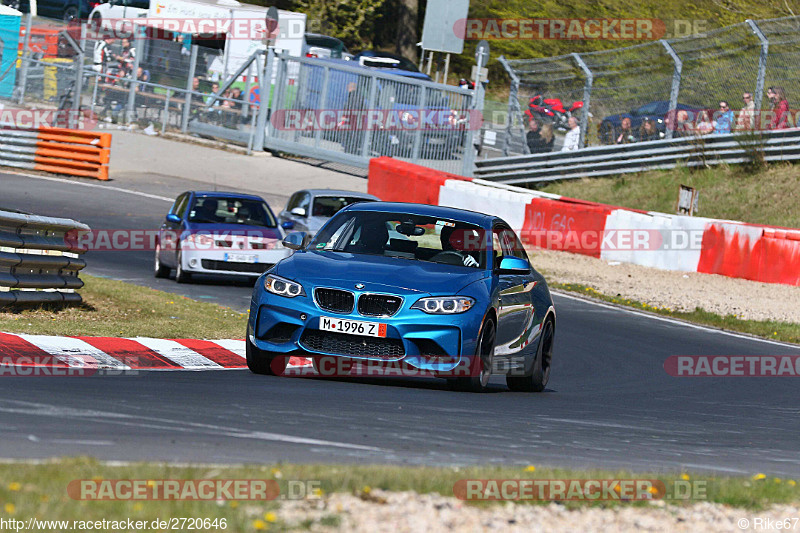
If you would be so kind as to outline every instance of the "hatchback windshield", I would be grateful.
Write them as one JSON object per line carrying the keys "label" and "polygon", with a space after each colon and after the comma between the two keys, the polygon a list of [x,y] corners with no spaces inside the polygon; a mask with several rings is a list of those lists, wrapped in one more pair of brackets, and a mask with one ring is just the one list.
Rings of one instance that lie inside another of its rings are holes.
{"label": "hatchback windshield", "polygon": [[394,213],[357,211],[342,213],[331,220],[316,236],[308,248],[314,250],[384,256],[410,260],[426,261],[472,268],[486,268],[486,253],[485,232],[478,226],[451,220],[432,217]]}
{"label": "hatchback windshield", "polygon": [[268,227],[276,227],[276,221],[267,204],[262,201],[249,199],[218,197],[201,197],[196,199],[189,216],[189,221],[197,223],[232,224]]}
{"label": "hatchback windshield", "polygon": [[314,201],[312,212],[312,216],[331,217],[347,206],[354,203],[369,201],[375,201],[368,198],[352,197],[330,196],[317,196]]}

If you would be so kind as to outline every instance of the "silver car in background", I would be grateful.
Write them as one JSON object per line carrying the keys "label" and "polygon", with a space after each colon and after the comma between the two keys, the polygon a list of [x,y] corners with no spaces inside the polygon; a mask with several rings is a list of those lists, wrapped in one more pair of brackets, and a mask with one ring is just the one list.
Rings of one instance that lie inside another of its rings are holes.
{"label": "silver car in background", "polygon": [[340,210],[348,205],[355,203],[380,201],[378,197],[368,194],[351,191],[327,189],[308,189],[295,192],[290,198],[285,208],[278,215],[279,222],[283,229],[294,231],[303,231],[312,236],[332,217]]}

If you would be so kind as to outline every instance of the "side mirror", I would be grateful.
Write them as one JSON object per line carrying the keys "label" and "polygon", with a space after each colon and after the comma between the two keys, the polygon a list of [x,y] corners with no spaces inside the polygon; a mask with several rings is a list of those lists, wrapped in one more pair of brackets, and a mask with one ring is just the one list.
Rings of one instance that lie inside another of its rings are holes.
{"label": "side mirror", "polygon": [[180,224],[182,219],[178,216],[174,214],[168,214],[166,217],[166,221],[172,223],[176,224]]}
{"label": "side mirror", "polygon": [[299,250],[307,245],[309,240],[309,235],[305,232],[294,232],[287,235],[282,242],[283,246],[290,249],[295,250]]}
{"label": "side mirror", "polygon": [[499,274],[514,275],[523,275],[531,273],[531,268],[529,264],[526,260],[513,256],[505,256],[500,260],[499,269]]}
{"label": "side mirror", "polygon": [[281,223],[281,227],[286,230],[290,230],[294,228],[294,222],[292,221],[286,220]]}
{"label": "side mirror", "polygon": [[304,208],[300,207],[296,207],[291,210],[291,213],[297,216],[304,217],[306,216],[306,211]]}

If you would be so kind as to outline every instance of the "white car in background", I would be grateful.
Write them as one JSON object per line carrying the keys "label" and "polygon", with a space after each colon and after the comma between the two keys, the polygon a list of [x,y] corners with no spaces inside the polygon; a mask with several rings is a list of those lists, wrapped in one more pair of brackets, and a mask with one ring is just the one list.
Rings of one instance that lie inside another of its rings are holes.
{"label": "white car in background", "polygon": [[95,31],[104,30],[119,30],[131,31],[133,28],[121,27],[115,21],[122,19],[134,19],[147,17],[150,5],[150,0],[110,0],[96,6],[91,12],[88,19],[90,27]]}

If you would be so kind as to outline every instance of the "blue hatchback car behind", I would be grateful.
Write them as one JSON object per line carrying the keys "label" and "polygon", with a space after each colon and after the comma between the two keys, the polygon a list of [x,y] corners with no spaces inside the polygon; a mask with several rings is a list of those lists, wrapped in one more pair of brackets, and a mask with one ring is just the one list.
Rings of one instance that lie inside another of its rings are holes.
{"label": "blue hatchback car behind", "polygon": [[463,210],[416,204],[374,202],[353,204],[343,209],[319,231],[312,242],[302,231],[287,235],[284,245],[297,251],[266,272],[255,284],[247,330],[247,361],[250,369],[257,374],[283,374],[289,355],[311,356],[316,368],[323,359],[332,358],[349,363],[399,365],[408,370],[426,371],[447,379],[456,389],[482,391],[487,387],[491,373],[504,374],[511,390],[542,391],[549,380],[556,320],[555,309],[544,277],[533,269],[517,236],[501,218]]}

